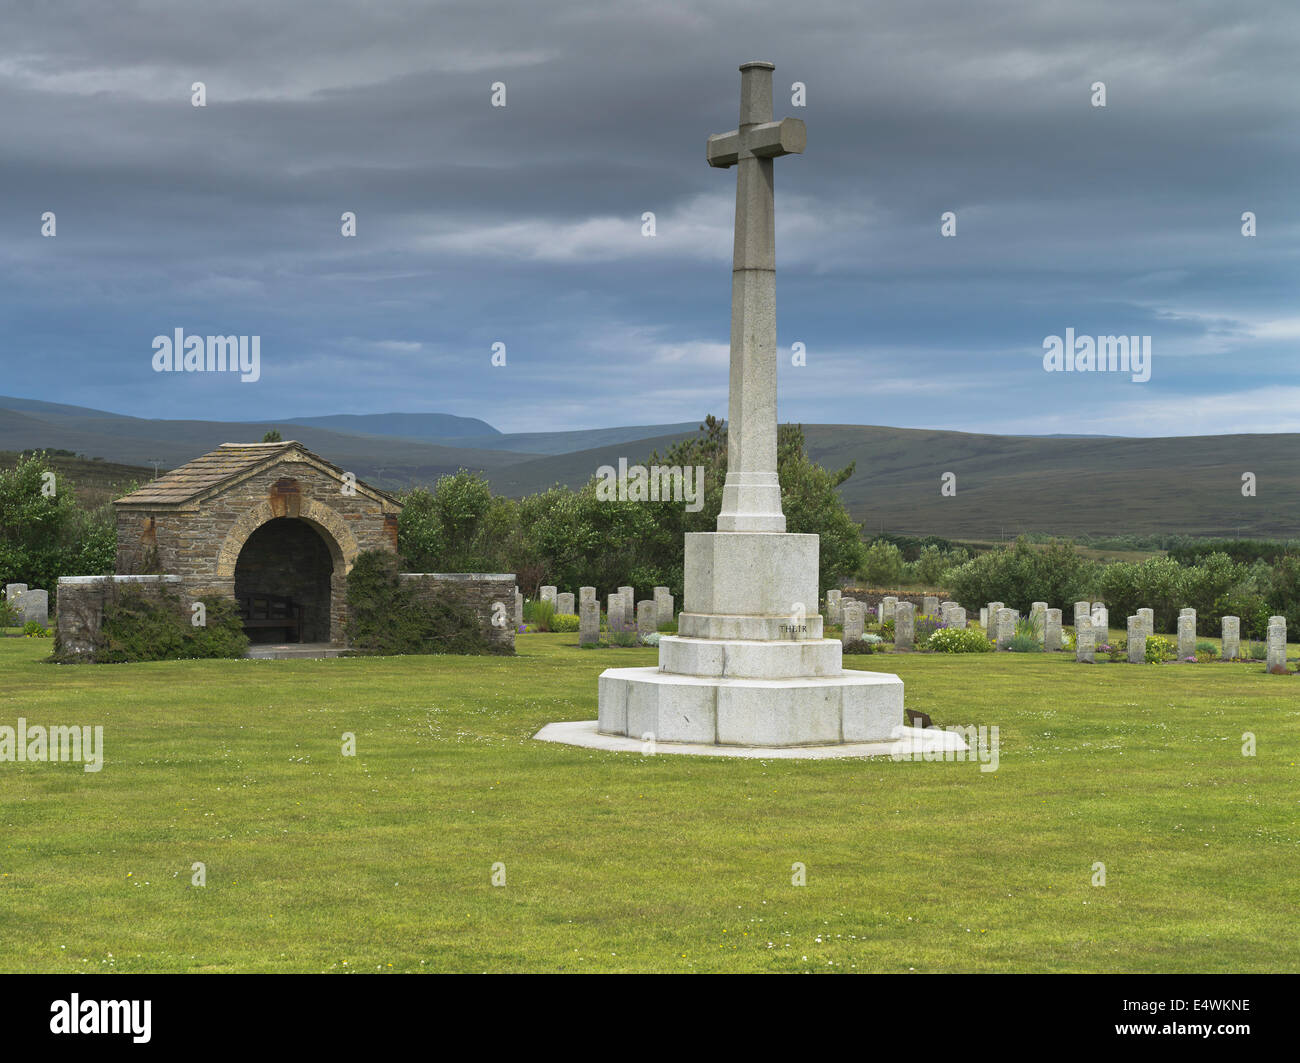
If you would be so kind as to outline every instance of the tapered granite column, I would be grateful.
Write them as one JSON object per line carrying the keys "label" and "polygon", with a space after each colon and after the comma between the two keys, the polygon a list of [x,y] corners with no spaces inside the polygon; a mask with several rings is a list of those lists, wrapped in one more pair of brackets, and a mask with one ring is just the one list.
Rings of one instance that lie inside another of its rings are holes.
{"label": "tapered granite column", "polygon": [[710,137],[705,151],[709,164],[718,167],[737,166],[730,355],[728,442],[728,467],[717,531],[785,532],[786,522],[781,506],[776,457],[777,427],[774,196],[773,158],[805,150],[806,132],[801,120],[772,121],[772,63],[750,62],[741,65],[741,100],[738,130]]}

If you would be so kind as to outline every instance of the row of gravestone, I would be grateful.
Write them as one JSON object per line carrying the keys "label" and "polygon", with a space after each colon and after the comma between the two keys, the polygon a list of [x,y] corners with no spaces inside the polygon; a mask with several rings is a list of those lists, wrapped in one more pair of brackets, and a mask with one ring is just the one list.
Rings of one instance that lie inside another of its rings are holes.
{"label": "row of gravestone", "polygon": [[17,622],[19,626],[35,621],[43,626],[48,626],[48,591],[39,589],[29,589],[25,583],[6,584],[5,591],[5,600],[17,610],[18,617]]}
{"label": "row of gravestone", "polygon": [[[1074,606],[1076,660],[1093,663],[1099,634],[1104,645],[1110,625],[1106,604],[1080,600]],[[828,621],[842,626],[842,640],[845,644],[863,638],[865,606],[835,590],[828,590],[826,602]],[[1007,649],[1018,628],[1019,611],[1004,607],[1002,602],[991,602],[980,610],[980,622],[998,651]],[[877,611],[881,624],[893,620],[895,648],[909,649],[914,646],[914,604],[891,596],[882,599]],[[1032,603],[1030,613],[1033,633],[1047,652],[1063,649],[1062,611],[1040,601]],[[1143,608],[1128,619],[1127,659],[1138,664],[1146,660],[1146,639],[1154,634],[1154,614],[1151,608]],[[1266,668],[1272,674],[1286,673],[1286,619],[1276,615],[1268,621]],[[967,624],[966,610],[953,601],[941,602],[936,595],[923,598],[922,615],[938,616],[946,627],[965,629]],[[1196,658],[1196,611],[1186,607],[1179,612],[1177,654],[1180,661]],[[1240,619],[1235,616],[1223,616],[1221,659],[1236,659],[1240,654]]]}
{"label": "row of gravestone", "polygon": [[[827,590],[826,611],[828,623],[841,625],[841,640],[846,645],[862,638],[864,633],[866,604],[851,598],[845,598],[839,590]],[[892,622],[894,626],[894,642],[897,649],[909,649],[914,646],[915,632],[915,604],[889,595],[883,599],[877,608],[877,616],[881,624]],[[921,615],[935,617],[947,627],[965,629],[968,624],[966,610],[956,602],[942,601],[936,596],[924,596],[921,607]]]}
{"label": "row of gravestone", "polygon": [[[655,586],[652,598],[636,602],[634,587],[624,586],[607,596],[607,624],[609,632],[635,632],[642,636],[656,633],[661,625],[671,623],[675,615],[674,597],[667,586]],[[576,613],[579,619],[579,645],[595,645],[600,640],[600,609],[595,587],[583,587],[579,590]],[[559,593],[557,587],[548,585],[540,588],[540,600],[552,602],[557,614],[574,615],[575,596],[569,592]],[[516,590],[516,623],[522,623],[522,597]]]}

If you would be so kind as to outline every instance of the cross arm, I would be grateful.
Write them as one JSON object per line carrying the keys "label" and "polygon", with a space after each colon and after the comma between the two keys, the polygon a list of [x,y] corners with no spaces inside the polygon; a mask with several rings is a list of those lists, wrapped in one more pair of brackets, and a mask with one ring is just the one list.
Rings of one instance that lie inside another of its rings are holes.
{"label": "cross arm", "polygon": [[738,130],[710,136],[706,145],[706,158],[710,166],[725,168],[736,164],[742,156],[774,157],[803,152],[806,146],[806,127],[802,119],[786,118],[781,120],[757,124],[742,131]]}

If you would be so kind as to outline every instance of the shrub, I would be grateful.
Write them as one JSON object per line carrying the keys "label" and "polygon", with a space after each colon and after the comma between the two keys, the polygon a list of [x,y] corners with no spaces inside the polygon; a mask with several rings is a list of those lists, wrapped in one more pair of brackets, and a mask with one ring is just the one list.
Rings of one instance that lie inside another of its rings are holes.
{"label": "shrub", "polygon": [[549,620],[551,631],[564,633],[575,632],[579,630],[579,617],[574,614],[567,614],[555,613]]}
{"label": "shrub", "polygon": [[1249,646],[1248,654],[1250,660],[1266,660],[1267,656],[1267,647],[1266,643],[1260,642],[1252,642]]}
{"label": "shrub", "polygon": [[883,622],[880,625],[880,632],[882,637],[886,640],[892,642],[895,637],[895,624],[892,618]]}
{"label": "shrub", "polygon": [[49,638],[50,634],[49,630],[38,622],[33,620],[26,623],[21,630],[24,637],[37,638]]}
{"label": "shrub", "polygon": [[880,635],[872,633],[864,633],[861,640],[873,644],[883,644],[883,640]]}
{"label": "shrub", "polygon": [[629,648],[638,646],[640,644],[638,634],[634,631],[612,631],[607,634],[608,644],[613,647]]}
{"label": "shrub", "polygon": [[524,619],[537,631],[553,631],[552,623],[556,613],[554,604],[548,600],[532,600],[524,602]]}
{"label": "shrub", "polygon": [[926,643],[927,648],[936,652],[955,653],[975,653],[992,652],[993,647],[983,632],[977,629],[942,628],[932,633]]}
{"label": "shrub", "polygon": [[1077,554],[1072,543],[1052,541],[1045,549],[1035,550],[1022,536],[1012,548],[995,549],[947,571],[943,578],[952,597],[968,610],[977,610],[990,601],[1002,601],[1009,607],[1028,613],[1033,601],[1070,602],[1088,597],[1095,579],[1096,565]]}
{"label": "shrub", "polygon": [[478,618],[468,606],[453,599],[441,599],[427,603],[419,600],[399,579],[397,556],[386,551],[373,550],[360,553],[347,579],[348,618],[346,636],[353,653],[365,655],[432,654],[480,654],[510,652],[490,642],[483,633]]}
{"label": "shrub", "polygon": [[1198,648],[1195,658],[1198,663],[1209,663],[1215,661],[1218,656],[1217,651],[1211,646],[1209,650],[1202,650]]}
{"label": "shrub", "polygon": [[647,646],[658,647],[660,640],[660,635],[657,631],[640,636],[640,643]]}
{"label": "shrub", "polygon": [[1198,659],[1205,655],[1207,659],[1213,660],[1219,656],[1219,650],[1214,644],[1206,641],[1198,641],[1195,648]]}
{"label": "shrub", "polygon": [[1008,651],[1021,653],[1042,652],[1043,648],[1035,636],[1022,634],[1015,634],[1008,644]]}
{"label": "shrub", "polygon": [[1173,659],[1176,655],[1176,645],[1164,636],[1153,635],[1146,638],[1145,659],[1146,663],[1161,663]]}
{"label": "shrub", "polygon": [[844,643],[842,651],[845,654],[852,654],[856,655],[865,654],[871,654],[879,650],[883,650],[883,646],[878,642],[870,642],[865,639],[857,639]]}
{"label": "shrub", "polygon": [[21,615],[18,609],[5,599],[0,599],[0,629],[17,626]]}
{"label": "shrub", "polygon": [[249,646],[234,602],[210,595],[200,598],[206,609],[206,626],[196,628],[190,621],[190,614],[175,595],[166,596],[161,603],[151,601],[138,592],[127,590],[105,606],[100,632],[102,643],[92,660],[101,663],[112,663],[201,658],[241,658]]}

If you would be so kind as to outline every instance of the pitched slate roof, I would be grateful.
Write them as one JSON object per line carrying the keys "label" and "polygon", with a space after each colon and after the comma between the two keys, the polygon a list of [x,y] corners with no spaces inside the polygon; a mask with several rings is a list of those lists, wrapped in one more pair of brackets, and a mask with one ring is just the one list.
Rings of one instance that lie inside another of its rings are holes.
{"label": "pitched slate roof", "polygon": [[[171,505],[185,503],[211,490],[251,472],[259,466],[282,457],[289,451],[297,450],[342,478],[343,471],[311,452],[300,442],[290,440],[281,442],[248,444],[224,443],[219,448],[161,476],[128,495],[115,500],[115,504],[145,505],[154,504]],[[386,493],[357,481],[359,486],[396,504],[396,499]]]}

